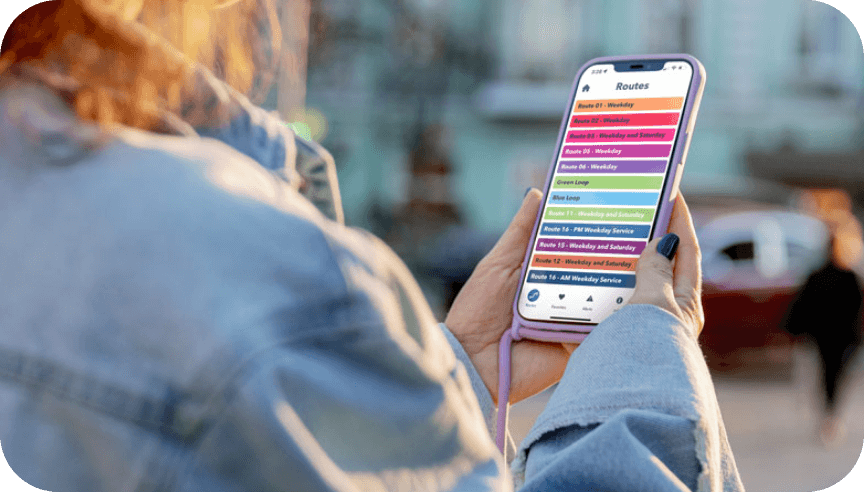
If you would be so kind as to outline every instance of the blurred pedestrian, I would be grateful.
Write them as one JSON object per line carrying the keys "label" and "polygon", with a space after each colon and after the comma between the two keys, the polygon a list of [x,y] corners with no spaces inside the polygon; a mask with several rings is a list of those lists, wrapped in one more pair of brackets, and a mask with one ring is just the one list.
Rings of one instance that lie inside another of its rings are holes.
{"label": "blurred pedestrian", "polygon": [[854,269],[860,263],[862,248],[862,232],[860,223],[851,213],[849,200],[828,200],[818,200],[822,205],[810,209],[827,224],[829,233],[828,255],[824,264],[808,276],[787,317],[787,330],[794,335],[805,335],[815,343],[820,361],[821,377],[822,410],[818,433],[819,439],[825,446],[834,446],[844,438],[844,429],[838,410],[843,387],[850,363],[861,344],[862,334],[862,285]]}
{"label": "blurred pedestrian", "polygon": [[[308,200],[308,179],[296,170],[303,144],[279,121],[215,79],[204,63],[245,89],[254,85],[253,40],[259,35],[258,2],[222,0],[59,0],[27,29],[14,29],[0,60],[0,369],[0,441],[11,468],[36,487],[55,491],[176,490],[203,491],[508,490],[514,484],[483,420],[492,421],[498,380],[497,342],[510,326],[521,263],[542,198],[536,189],[527,193],[514,220],[462,289],[443,325],[437,324],[409,271],[380,240],[341,224],[337,204]],[[624,490],[742,490],[709,375],[696,340],[703,324],[699,248],[685,201],[677,198],[668,236],[652,241],[640,257],[632,302],[596,328],[572,358],[573,345],[522,341],[513,346],[511,401],[522,400],[560,381],[550,402],[512,462],[515,482],[528,491],[557,489]]]}

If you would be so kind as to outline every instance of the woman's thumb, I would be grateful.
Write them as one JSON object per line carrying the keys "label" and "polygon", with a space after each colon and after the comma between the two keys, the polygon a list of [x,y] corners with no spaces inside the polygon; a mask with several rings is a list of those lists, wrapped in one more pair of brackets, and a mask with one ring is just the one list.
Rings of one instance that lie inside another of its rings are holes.
{"label": "woman's thumb", "polygon": [[681,239],[675,233],[670,233],[649,243],[640,257],[636,267],[636,284],[634,294],[629,303],[633,304],[652,304],[670,311],[674,310],[673,273],[673,260]]}

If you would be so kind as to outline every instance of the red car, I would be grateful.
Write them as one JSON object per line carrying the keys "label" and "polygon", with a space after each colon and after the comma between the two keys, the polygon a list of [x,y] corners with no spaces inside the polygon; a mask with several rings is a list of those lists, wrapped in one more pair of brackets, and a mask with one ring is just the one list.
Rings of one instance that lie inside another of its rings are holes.
{"label": "red car", "polygon": [[761,372],[770,369],[789,376],[792,359],[792,338],[784,329],[784,318],[808,275],[827,259],[828,230],[822,222],[812,217],[795,212],[785,205],[764,203],[727,196],[693,195],[687,194],[703,256],[703,301],[706,323],[700,339],[709,367],[718,372]]}

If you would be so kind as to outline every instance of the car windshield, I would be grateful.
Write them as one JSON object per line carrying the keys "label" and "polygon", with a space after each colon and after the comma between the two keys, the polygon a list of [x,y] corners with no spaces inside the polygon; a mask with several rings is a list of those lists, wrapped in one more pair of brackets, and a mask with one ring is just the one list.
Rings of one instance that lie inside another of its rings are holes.
{"label": "car windshield", "polygon": [[783,210],[772,211],[742,212],[720,216],[710,221],[699,229],[699,237],[703,252],[703,269],[706,283],[725,288],[787,288],[800,284],[806,276],[824,260],[827,241],[827,232],[821,222],[811,217]]}

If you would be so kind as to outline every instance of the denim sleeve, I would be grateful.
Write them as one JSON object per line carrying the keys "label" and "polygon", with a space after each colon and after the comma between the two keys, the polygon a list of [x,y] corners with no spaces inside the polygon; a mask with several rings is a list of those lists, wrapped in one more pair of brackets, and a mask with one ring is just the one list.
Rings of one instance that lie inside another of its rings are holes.
{"label": "denim sleeve", "polygon": [[378,367],[363,360],[339,360],[330,353],[334,347],[327,345],[273,350],[268,356],[258,358],[255,371],[247,376],[216,424],[197,447],[195,458],[184,474],[178,490],[191,492],[278,491],[376,491],[417,489],[462,492],[511,490],[502,461],[471,438],[475,431],[464,426],[467,420],[452,403],[455,389],[452,384],[412,386],[407,380],[418,381],[413,375],[382,374],[382,369],[392,365],[386,354],[392,350],[378,350],[385,360]]}
{"label": "denim sleeve", "polygon": [[[505,463],[483,427],[483,420],[464,365],[457,362],[410,272],[383,243],[360,232],[327,226],[326,242],[310,238],[308,244],[325,267],[310,284],[311,296],[302,303],[282,301],[264,333],[279,334],[245,362],[229,394],[233,396],[201,441],[182,490],[286,490],[370,490],[510,491],[513,484]],[[260,344],[261,330],[250,343]]]}
{"label": "denim sleeve", "polygon": [[514,477],[523,490],[548,490],[566,482],[570,490],[662,490],[735,491],[743,489],[729,445],[710,375],[694,335],[667,311],[648,305],[634,305],[626,307],[599,325],[574,353],[556,390],[519,449],[513,464]]}

